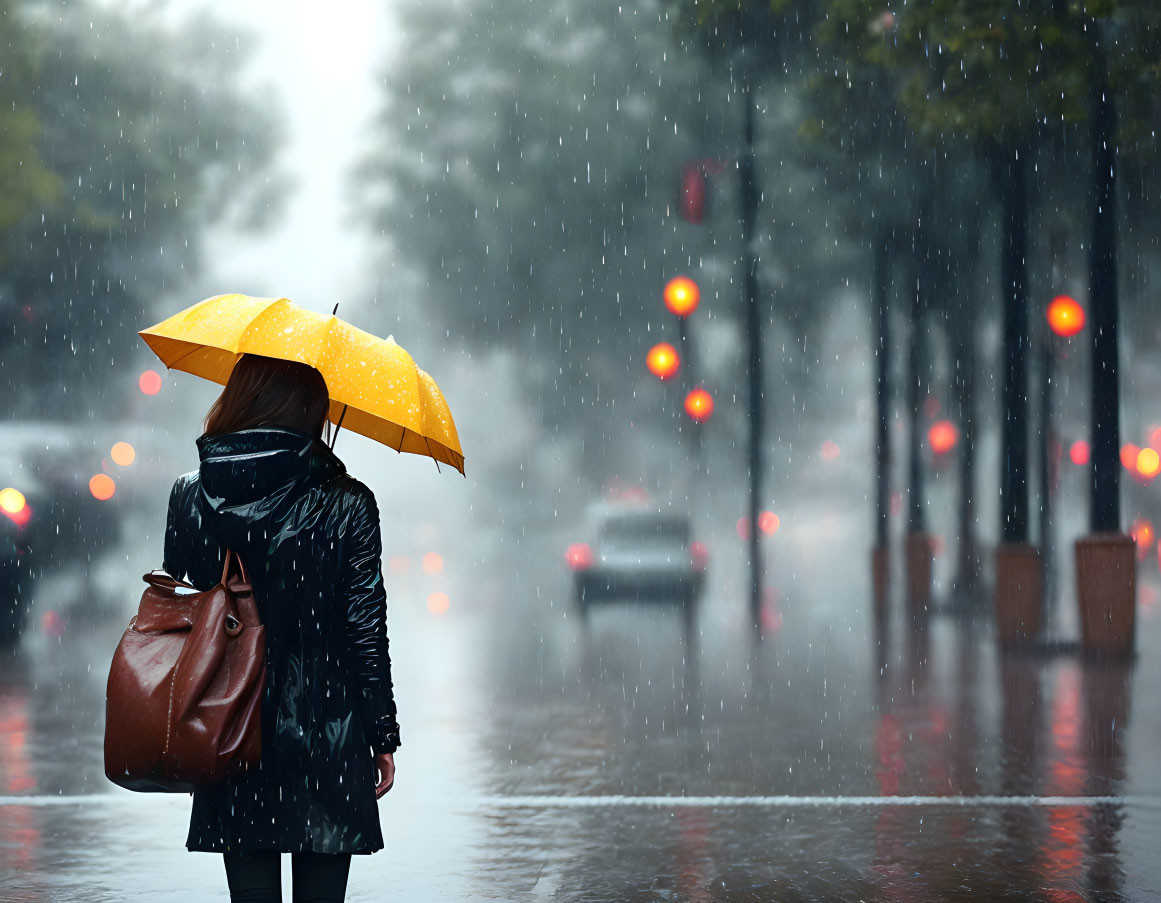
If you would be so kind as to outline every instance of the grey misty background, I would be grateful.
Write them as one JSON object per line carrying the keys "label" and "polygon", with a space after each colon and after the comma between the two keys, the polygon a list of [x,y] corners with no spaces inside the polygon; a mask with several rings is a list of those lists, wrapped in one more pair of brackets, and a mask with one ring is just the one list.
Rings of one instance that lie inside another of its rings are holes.
{"label": "grey misty background", "polygon": [[[575,531],[583,505],[613,485],[636,485],[699,510],[724,582],[741,589],[742,548],[734,533],[746,490],[745,347],[736,162],[741,144],[740,84],[688,24],[681,4],[436,0],[346,4],[337,12],[306,4],[58,4],[0,1],[6,63],[0,82],[0,157],[8,187],[0,201],[0,365],[9,418],[142,423],[152,430],[157,480],[195,465],[192,440],[216,388],[180,373],[167,376],[161,396],[145,400],[135,388],[139,371],[155,365],[134,332],[212,293],[283,295],[319,311],[332,307],[365,330],[394,336],[441,385],[457,419],[469,471],[466,482],[344,434],[338,448],[351,470],[395,503],[398,520],[444,536],[467,568],[465,587],[501,560],[520,567],[513,545],[548,554]],[[770,544],[773,566],[793,573],[824,552],[861,574],[872,529],[874,371],[868,223],[909,223],[925,213],[942,240],[896,249],[920,272],[933,273],[925,316],[911,324],[906,275],[892,282],[892,374],[901,387],[910,330],[920,329],[922,426],[953,411],[964,347],[976,375],[977,534],[984,544],[996,540],[1000,371],[998,207],[976,162],[907,142],[871,102],[848,142],[826,140],[817,75],[829,66],[807,32],[793,36],[757,82],[758,276],[765,313],[766,500],[784,525]],[[1148,224],[1157,173],[1139,162],[1125,180],[1121,288],[1123,440],[1140,443],[1161,414],[1156,373],[1161,336],[1153,294],[1158,238]],[[1086,131],[1061,128],[1041,147],[1029,221],[1033,327],[1048,295],[1067,290],[1085,301]],[[676,341],[675,324],[660,302],[664,280],[682,273],[698,279],[703,303],[690,326],[694,364],[718,407],[702,431],[702,465],[694,468],[680,396],[645,372],[644,354],[656,340]],[[1066,442],[1085,433],[1087,350],[1079,341],[1057,373],[1060,434]],[[685,223],[676,209],[680,168],[695,159],[717,159],[703,225]],[[927,504],[933,530],[954,541],[955,466],[929,460]],[[840,524],[810,535],[802,512],[826,499],[841,500]],[[903,397],[892,399],[897,491],[905,490]],[[1069,471],[1064,525],[1081,524],[1084,480]],[[923,209],[919,187],[928,179],[951,180],[938,210]],[[160,523],[140,550],[143,562],[159,553]],[[138,487],[160,518],[160,489]],[[822,460],[823,441],[838,443],[838,460]],[[947,580],[952,555],[943,554],[937,573]]]}

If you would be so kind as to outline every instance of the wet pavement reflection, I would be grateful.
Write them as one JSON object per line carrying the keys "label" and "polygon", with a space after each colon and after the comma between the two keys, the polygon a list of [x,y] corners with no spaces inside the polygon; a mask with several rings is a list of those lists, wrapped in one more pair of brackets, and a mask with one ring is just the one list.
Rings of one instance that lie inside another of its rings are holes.
{"label": "wet pavement reflection", "polygon": [[[391,602],[392,649],[405,734],[396,789],[380,804],[387,851],[354,860],[348,899],[663,901],[1149,900],[1161,898],[1161,865],[1153,848],[1161,834],[1161,702],[1152,691],[1161,676],[1161,624],[1143,615],[1137,662],[1083,661],[1071,654],[1000,653],[986,621],[938,616],[873,626],[870,599],[803,593],[781,607],[777,629],[757,645],[738,616],[734,596],[711,586],[688,631],[679,610],[610,605],[581,618],[569,603],[566,579],[554,571],[470,594],[470,576],[447,575],[453,596],[474,602],[436,613],[403,583]],[[79,581],[63,579],[42,586],[23,646],[0,659],[0,897],[14,901],[152,899],[213,900],[227,897],[219,857],[184,852],[188,796],[130,794],[108,785],[100,767],[103,699],[109,657],[127,618],[126,603],[78,598]]]}

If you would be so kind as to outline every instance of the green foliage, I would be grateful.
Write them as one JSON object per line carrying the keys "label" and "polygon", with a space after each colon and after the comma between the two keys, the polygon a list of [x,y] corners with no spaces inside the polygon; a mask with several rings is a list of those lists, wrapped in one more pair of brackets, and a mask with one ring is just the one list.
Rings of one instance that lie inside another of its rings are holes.
{"label": "green foliage", "polygon": [[[1040,0],[1016,5],[1008,0],[923,0],[906,4],[896,13],[879,0],[829,0],[817,36],[837,61],[836,74],[888,81],[913,134],[929,146],[971,142],[1018,145],[1049,124],[1078,123],[1087,119],[1098,69],[1098,37],[1103,31],[1115,35],[1106,50],[1110,83],[1116,90],[1136,86],[1150,94],[1161,53],[1158,43],[1158,15],[1150,0],[1106,0],[1091,2]],[[1145,102],[1142,97],[1133,99],[1134,108]]]}
{"label": "green foliage", "polygon": [[[31,213],[53,202],[60,194],[60,178],[43,163],[37,144],[41,131],[41,123],[38,112],[30,101],[30,95],[35,84],[35,73],[30,45],[31,35],[12,8],[12,2],[0,2],[0,32],[5,38],[3,70],[0,74],[0,233],[5,232]],[[6,262],[0,255],[0,268]]]}
{"label": "green foliage", "polygon": [[[6,323],[2,377],[14,388],[8,398],[43,408],[47,398],[63,412],[80,410],[128,373],[126,364],[137,343],[135,331],[148,323],[161,293],[180,288],[197,268],[201,232],[207,224],[227,218],[256,223],[270,208],[269,164],[277,133],[274,118],[260,103],[244,96],[236,85],[246,46],[209,21],[177,32],[157,14],[138,8],[131,19],[106,7],[73,2],[65,16],[48,4],[27,3],[17,10],[28,36],[29,78],[12,86],[17,109],[36,119],[36,129],[27,133],[42,166],[38,193],[0,232],[6,263],[0,270],[0,315]],[[37,385],[36,393],[19,391],[22,385]]]}

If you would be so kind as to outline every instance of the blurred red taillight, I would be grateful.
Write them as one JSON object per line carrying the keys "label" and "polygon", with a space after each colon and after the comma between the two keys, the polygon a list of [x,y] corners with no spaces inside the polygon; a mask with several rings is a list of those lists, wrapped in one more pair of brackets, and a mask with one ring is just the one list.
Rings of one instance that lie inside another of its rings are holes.
{"label": "blurred red taillight", "polygon": [[589,545],[585,543],[574,543],[566,549],[565,559],[569,568],[574,571],[580,571],[588,569],[593,564],[593,558],[591,549]]}
{"label": "blurred red taillight", "polygon": [[695,541],[690,544],[689,549],[691,564],[694,569],[698,571],[704,571],[708,567],[709,555],[708,549],[705,544],[699,541]]}

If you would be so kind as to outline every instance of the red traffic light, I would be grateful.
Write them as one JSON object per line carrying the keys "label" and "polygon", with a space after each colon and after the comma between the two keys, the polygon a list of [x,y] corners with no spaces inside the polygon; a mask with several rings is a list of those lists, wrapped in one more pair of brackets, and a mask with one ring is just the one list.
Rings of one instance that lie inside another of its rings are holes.
{"label": "red traffic light", "polygon": [[680,365],[680,359],[677,351],[672,345],[663,342],[655,345],[649,350],[646,360],[647,369],[654,375],[663,381],[669,379],[677,373]]}
{"label": "red traffic light", "polygon": [[704,167],[700,164],[687,164],[683,169],[681,175],[680,202],[680,213],[683,219],[692,224],[699,224],[703,221],[706,189],[706,173]]}
{"label": "red traffic light", "polygon": [[1083,329],[1085,324],[1085,311],[1076,300],[1070,297],[1062,295],[1053,299],[1048,308],[1047,315],[1049,326],[1056,335],[1063,337],[1070,337],[1075,335]]}
{"label": "red traffic light", "polygon": [[687,414],[696,422],[701,423],[707,421],[712,414],[714,406],[712,396],[705,390],[699,387],[691,391],[686,397],[684,405]]}
{"label": "red traffic light", "polygon": [[664,299],[666,306],[671,313],[681,317],[687,316],[695,311],[700,301],[700,291],[696,283],[690,278],[683,276],[672,278],[666,285],[664,291]]}
{"label": "red traffic light", "polygon": [[942,419],[933,424],[930,428],[928,434],[929,444],[935,453],[941,455],[951,451],[955,446],[958,440],[958,429],[950,420]]}

